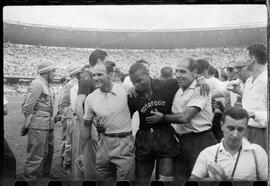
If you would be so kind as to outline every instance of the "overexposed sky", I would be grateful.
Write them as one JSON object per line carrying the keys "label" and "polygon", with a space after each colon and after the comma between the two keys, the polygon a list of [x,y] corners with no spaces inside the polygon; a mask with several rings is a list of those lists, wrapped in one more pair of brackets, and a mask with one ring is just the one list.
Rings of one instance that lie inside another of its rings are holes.
{"label": "overexposed sky", "polygon": [[23,23],[27,23],[54,26],[74,27],[98,29],[131,29],[136,30],[175,29],[189,29],[202,28],[221,27],[242,26],[254,26],[258,25],[265,26],[267,22],[267,9],[265,5],[150,5],[116,6],[111,6],[105,5],[107,6],[6,6],[3,10],[3,21],[17,21]]}

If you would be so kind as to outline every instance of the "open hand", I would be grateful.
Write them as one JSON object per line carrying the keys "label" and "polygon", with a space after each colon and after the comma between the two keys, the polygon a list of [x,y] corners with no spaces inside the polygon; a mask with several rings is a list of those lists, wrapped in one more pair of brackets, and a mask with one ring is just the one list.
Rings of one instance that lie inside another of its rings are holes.
{"label": "open hand", "polygon": [[156,111],[150,111],[150,113],[154,115],[147,117],[146,118],[146,122],[150,124],[161,122],[163,120],[164,114],[163,114],[156,109],[154,110]]}

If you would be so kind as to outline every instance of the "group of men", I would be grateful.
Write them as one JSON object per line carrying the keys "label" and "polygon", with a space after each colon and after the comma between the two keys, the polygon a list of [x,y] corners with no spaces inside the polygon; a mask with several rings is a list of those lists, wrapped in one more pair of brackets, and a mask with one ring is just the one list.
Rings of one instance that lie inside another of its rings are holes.
{"label": "group of men", "polygon": [[[157,179],[164,182],[190,179],[245,180],[266,180],[268,171],[266,150],[267,140],[267,61],[265,45],[255,44],[247,48],[249,58],[243,67],[235,68],[240,71],[244,68],[251,72],[251,77],[246,80],[243,91],[234,83],[231,90],[242,97],[242,107],[228,107],[222,115],[221,128],[224,137],[219,144],[212,131],[213,112],[211,103],[213,96],[219,97],[210,82],[208,77],[205,73],[210,68],[203,70],[200,61],[190,58],[176,59],[175,64],[175,77],[159,79],[152,78],[149,73],[149,64],[144,60],[140,60],[130,66],[128,79],[132,82],[132,86],[114,81],[115,63],[107,60],[107,53],[102,50],[94,50],[89,57],[89,66],[82,69],[78,67],[71,68],[69,72],[72,80],[63,86],[58,104],[59,114],[53,118],[53,100],[48,84],[53,81],[55,68],[52,62],[46,60],[38,66],[39,77],[31,82],[23,107],[23,111],[26,121],[28,138],[27,155],[23,175],[26,180],[33,180],[42,176],[54,178],[50,171],[53,154],[53,131],[54,123],[60,120],[63,124],[65,142],[63,160],[65,168],[73,174],[75,180],[104,180],[109,183],[122,180],[134,181],[148,184],[151,178],[154,167],[156,167]],[[132,127],[132,118],[137,111],[139,118],[139,128],[134,138]],[[248,160],[249,166],[244,166]]]}

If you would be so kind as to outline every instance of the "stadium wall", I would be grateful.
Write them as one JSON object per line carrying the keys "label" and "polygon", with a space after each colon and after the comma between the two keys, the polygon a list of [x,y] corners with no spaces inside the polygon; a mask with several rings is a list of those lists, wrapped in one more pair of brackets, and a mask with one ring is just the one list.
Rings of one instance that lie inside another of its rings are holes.
{"label": "stadium wall", "polygon": [[39,26],[28,25],[8,23],[4,23],[4,42],[23,44],[66,47],[89,48],[121,49],[165,49],[207,47],[245,47],[253,43],[261,42],[262,43],[266,43],[267,37],[267,30],[266,26],[254,27],[244,27],[201,30],[185,30],[171,31],[167,30],[159,31],[134,31],[112,30],[92,30],[69,28],[59,28],[39,25]]}

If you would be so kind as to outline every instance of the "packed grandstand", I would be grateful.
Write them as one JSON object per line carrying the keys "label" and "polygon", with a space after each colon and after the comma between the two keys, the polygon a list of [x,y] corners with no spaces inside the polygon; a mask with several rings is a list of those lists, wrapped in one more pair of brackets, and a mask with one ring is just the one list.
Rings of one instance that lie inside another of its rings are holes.
{"label": "packed grandstand", "polygon": [[[81,30],[62,28],[58,28],[41,25],[32,25],[11,22],[13,23],[4,22],[4,82],[4,91],[13,94],[18,94],[26,92],[29,81],[35,77],[37,66],[39,59],[44,58],[52,60],[57,67],[56,76],[57,80],[66,75],[69,67],[75,65],[84,65],[88,64],[88,58],[90,53],[96,48],[101,48],[107,51],[110,60],[115,62],[117,66],[124,74],[128,73],[129,66],[137,60],[144,59],[150,63],[150,73],[152,77],[159,77],[161,68],[165,66],[174,66],[173,61],[180,57],[191,57],[195,59],[202,58],[207,60],[212,64],[220,71],[235,57],[245,55],[245,49],[248,43],[261,42],[266,41],[266,23],[261,23],[256,26],[236,27],[221,28],[208,30],[178,31],[167,31],[145,32],[133,31],[126,32],[118,30]],[[98,41],[104,45],[97,45]],[[59,33],[62,37],[56,37]],[[90,41],[85,45],[86,40]],[[83,33],[83,37],[77,37],[81,35]],[[58,84],[53,85],[57,88]],[[8,80],[17,80],[15,81],[6,81]],[[124,43],[127,46],[123,47]]]}

